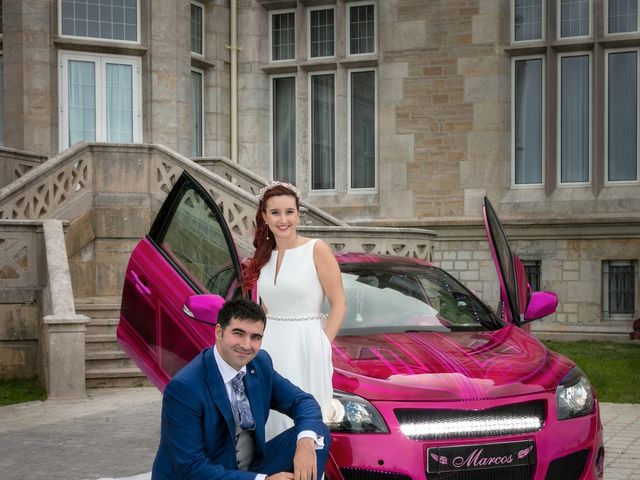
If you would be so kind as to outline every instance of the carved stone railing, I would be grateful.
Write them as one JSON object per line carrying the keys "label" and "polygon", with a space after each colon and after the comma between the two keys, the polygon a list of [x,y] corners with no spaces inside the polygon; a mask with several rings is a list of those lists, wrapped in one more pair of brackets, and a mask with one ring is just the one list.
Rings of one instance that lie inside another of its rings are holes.
{"label": "carved stone railing", "polygon": [[321,238],[328,243],[333,250],[338,253],[345,252],[360,252],[392,255],[418,258],[432,262],[433,243],[436,236],[435,232],[429,230],[408,228],[395,228],[348,226],[333,227],[325,226],[300,226],[299,231],[305,235],[317,238]]}
{"label": "carved stone railing", "polygon": [[[259,191],[266,183],[265,179],[255,174],[249,170],[223,157],[206,157],[194,160],[195,162],[243,189],[253,195],[257,195]],[[303,223],[311,225],[346,225],[346,223],[335,217],[305,202],[301,202],[301,210]]]}
{"label": "carved stone railing", "polygon": [[25,152],[4,147],[0,147],[0,188],[1,188],[21,177],[30,170],[45,162],[47,157],[29,152]]}
{"label": "carved stone railing", "polygon": [[[156,211],[184,169],[187,170],[211,195],[222,210],[230,229],[244,252],[249,251],[255,227],[254,223],[257,200],[252,191],[265,182],[247,170],[222,159],[211,159],[210,167],[218,174],[161,145],[81,143],[63,152],[42,165],[33,169],[7,187],[0,190],[0,218],[19,219],[38,219],[51,218],[74,220],[94,207],[122,206],[128,201],[137,205],[143,203]],[[325,232],[336,236],[336,246],[344,244],[344,249],[427,257],[426,249],[432,234],[427,231],[404,229],[349,229],[346,224],[316,208],[303,204],[301,225],[336,227]]]}

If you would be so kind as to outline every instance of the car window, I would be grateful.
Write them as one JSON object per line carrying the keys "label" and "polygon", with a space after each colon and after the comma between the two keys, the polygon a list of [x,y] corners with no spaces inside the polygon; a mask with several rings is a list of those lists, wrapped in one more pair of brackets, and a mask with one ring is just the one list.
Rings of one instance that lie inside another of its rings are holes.
{"label": "car window", "polygon": [[441,331],[482,330],[496,328],[499,324],[491,312],[478,298],[455,279],[443,271],[434,267],[399,268],[350,265],[343,265],[343,282],[347,303],[347,310],[342,328],[345,333],[357,329],[413,329]]}
{"label": "car window", "polygon": [[159,246],[202,292],[208,292],[226,297],[231,283],[236,280],[236,276],[230,252],[222,229],[214,213],[196,190],[192,188],[185,188],[177,206],[163,236],[158,242]]}

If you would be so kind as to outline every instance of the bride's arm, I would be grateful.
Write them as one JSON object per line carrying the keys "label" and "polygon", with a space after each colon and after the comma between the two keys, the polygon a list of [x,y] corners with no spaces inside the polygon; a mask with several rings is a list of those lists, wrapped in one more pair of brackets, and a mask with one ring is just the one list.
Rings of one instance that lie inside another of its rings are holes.
{"label": "bride's arm", "polygon": [[333,342],[342,324],[346,310],[346,301],[342,281],[341,273],[338,264],[329,247],[325,242],[318,240],[314,246],[313,257],[319,279],[330,306],[326,324],[324,330],[329,340]]}

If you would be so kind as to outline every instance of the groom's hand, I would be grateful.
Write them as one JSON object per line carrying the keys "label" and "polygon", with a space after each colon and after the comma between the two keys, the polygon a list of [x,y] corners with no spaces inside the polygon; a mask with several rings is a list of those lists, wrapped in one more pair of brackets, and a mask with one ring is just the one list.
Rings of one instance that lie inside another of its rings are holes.
{"label": "groom's hand", "polygon": [[294,480],[317,480],[317,461],[315,443],[312,438],[302,438],[297,441],[296,450],[293,461],[294,471]]}
{"label": "groom's hand", "polygon": [[267,476],[265,480],[292,480],[294,479],[294,475],[292,473],[288,472],[281,472],[279,473]]}

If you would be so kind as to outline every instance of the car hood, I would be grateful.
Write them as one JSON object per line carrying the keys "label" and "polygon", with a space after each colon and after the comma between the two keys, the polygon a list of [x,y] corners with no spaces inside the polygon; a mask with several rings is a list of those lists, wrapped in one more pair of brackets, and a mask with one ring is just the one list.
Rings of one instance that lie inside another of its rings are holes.
{"label": "car hood", "polygon": [[549,350],[532,336],[511,325],[495,331],[483,332],[459,332],[453,333],[423,332],[384,333],[342,336],[336,338],[333,348],[334,376],[334,386],[339,389],[354,393],[370,400],[433,401],[457,401],[487,399],[514,396],[554,389],[563,377],[574,365],[565,358]]}

